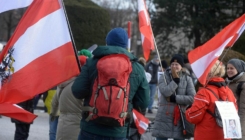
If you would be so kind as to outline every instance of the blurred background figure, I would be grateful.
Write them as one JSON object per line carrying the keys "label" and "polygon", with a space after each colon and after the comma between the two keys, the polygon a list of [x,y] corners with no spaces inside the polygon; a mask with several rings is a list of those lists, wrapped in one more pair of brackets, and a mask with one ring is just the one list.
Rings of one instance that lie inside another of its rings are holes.
{"label": "blurred background figure", "polygon": [[148,63],[145,68],[145,71],[151,74],[151,79],[149,83],[150,91],[150,102],[148,108],[148,113],[152,113],[150,114],[154,113],[152,111],[152,107],[154,100],[156,92],[158,81],[157,77],[159,69],[159,66],[160,60],[159,60],[157,55],[155,55],[153,59],[149,62]]}
{"label": "blurred background figure", "polygon": [[166,61],[164,60],[161,61],[162,69],[163,73],[168,67],[168,65]]}
{"label": "blurred background figure", "polygon": [[[141,56],[138,60],[139,64],[140,63],[144,68],[146,64],[146,60],[142,57]],[[150,73],[145,71],[145,75],[148,82],[149,83],[151,79],[151,77],[152,77]]]}

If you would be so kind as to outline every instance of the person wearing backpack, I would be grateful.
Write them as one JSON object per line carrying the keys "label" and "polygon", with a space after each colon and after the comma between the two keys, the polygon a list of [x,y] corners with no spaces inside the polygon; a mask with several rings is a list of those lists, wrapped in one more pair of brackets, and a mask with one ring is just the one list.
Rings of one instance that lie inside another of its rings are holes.
{"label": "person wearing backpack", "polygon": [[106,42],[107,46],[98,46],[93,52],[93,57],[86,60],[86,64],[82,68],[81,73],[74,82],[72,86],[72,91],[74,96],[79,99],[84,99],[84,104],[81,123],[80,127],[81,129],[79,140],[87,140],[91,139],[102,140],[107,140],[111,139],[116,140],[126,140],[127,138],[129,126],[130,116],[133,108],[142,113],[145,113],[147,107],[149,102],[149,87],[145,75],[144,68],[137,62],[137,58],[127,51],[128,36],[125,30],[121,28],[114,28],[106,35]]}
{"label": "person wearing backpack", "polygon": [[226,81],[229,87],[233,92],[237,100],[238,110],[238,114],[240,118],[242,133],[242,137],[245,138],[245,83],[244,85],[245,79],[245,62],[239,59],[230,59],[227,63],[226,72],[227,70],[227,76]]}
{"label": "person wearing backpack", "polygon": [[223,128],[219,126],[217,122],[216,123],[216,118],[211,114],[214,114],[216,105],[215,106],[215,101],[220,100],[232,102],[234,103],[235,107],[237,107],[236,102],[236,100],[230,88],[226,85],[225,80],[222,78],[225,74],[225,67],[218,59],[212,67],[208,75],[207,80],[209,80],[206,86],[207,87],[201,87],[198,91],[194,98],[194,102],[190,108],[186,110],[185,115],[186,115],[186,119],[191,123],[195,124],[194,139],[197,140],[224,140],[224,137]]}
{"label": "person wearing backpack", "polygon": [[189,136],[187,137],[183,134],[183,129],[181,118],[179,115],[180,114],[179,105],[181,109],[181,110],[185,110],[186,106],[191,105],[193,101],[194,96],[196,93],[191,77],[190,77],[188,72],[183,68],[184,64],[184,61],[180,54],[175,54],[172,58],[170,62],[170,67],[166,69],[166,70],[159,80],[159,88],[161,95],[159,99],[159,106],[154,123],[152,134],[158,140],[168,140],[168,138],[172,138],[175,140],[183,140],[186,138],[190,138]]}

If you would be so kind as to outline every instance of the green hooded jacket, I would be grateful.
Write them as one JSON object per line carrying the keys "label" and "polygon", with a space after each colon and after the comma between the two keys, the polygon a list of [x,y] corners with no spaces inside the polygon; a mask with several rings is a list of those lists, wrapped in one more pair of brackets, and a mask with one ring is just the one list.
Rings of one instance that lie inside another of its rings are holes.
{"label": "green hooded jacket", "polygon": [[[132,63],[132,72],[129,79],[130,85],[129,102],[129,107],[130,112],[133,108],[141,112],[145,112],[149,102],[149,86],[145,76],[144,68],[137,62],[137,58],[130,53],[125,49],[120,47],[114,46],[100,46],[93,52],[94,58],[87,59],[86,63],[82,68],[81,74],[77,77],[72,87],[72,91],[75,97],[79,99],[85,99],[84,104],[85,106],[88,105],[90,96],[91,96],[93,83],[95,78],[97,77],[97,72],[96,65],[99,59],[106,55],[113,54],[123,54],[127,55],[130,59]],[[100,125],[96,123],[91,120],[87,122],[85,121],[86,117],[81,120],[81,130],[94,134],[103,136],[112,137],[126,137],[127,133],[127,126],[121,127],[111,127]]]}

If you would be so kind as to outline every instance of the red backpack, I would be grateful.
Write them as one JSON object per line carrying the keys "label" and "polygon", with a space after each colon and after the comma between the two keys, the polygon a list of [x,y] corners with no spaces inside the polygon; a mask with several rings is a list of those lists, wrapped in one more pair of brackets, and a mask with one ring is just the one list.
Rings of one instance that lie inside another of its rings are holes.
{"label": "red backpack", "polygon": [[124,126],[127,115],[129,92],[130,85],[129,82],[129,76],[132,70],[131,61],[126,55],[122,54],[113,54],[101,58],[97,64],[98,75],[94,82],[93,86],[92,95],[89,104],[90,108],[89,118],[88,116],[87,120],[93,120],[98,123],[105,125],[112,126],[118,126],[116,127]]}

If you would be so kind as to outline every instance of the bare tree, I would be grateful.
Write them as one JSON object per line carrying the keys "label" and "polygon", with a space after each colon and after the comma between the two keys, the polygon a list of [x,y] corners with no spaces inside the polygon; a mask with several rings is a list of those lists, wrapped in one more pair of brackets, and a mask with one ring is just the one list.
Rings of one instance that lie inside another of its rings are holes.
{"label": "bare tree", "polygon": [[7,42],[10,38],[14,31],[17,25],[24,13],[26,9],[24,8],[21,9],[13,10],[5,12],[0,14],[0,41],[5,41]]}

